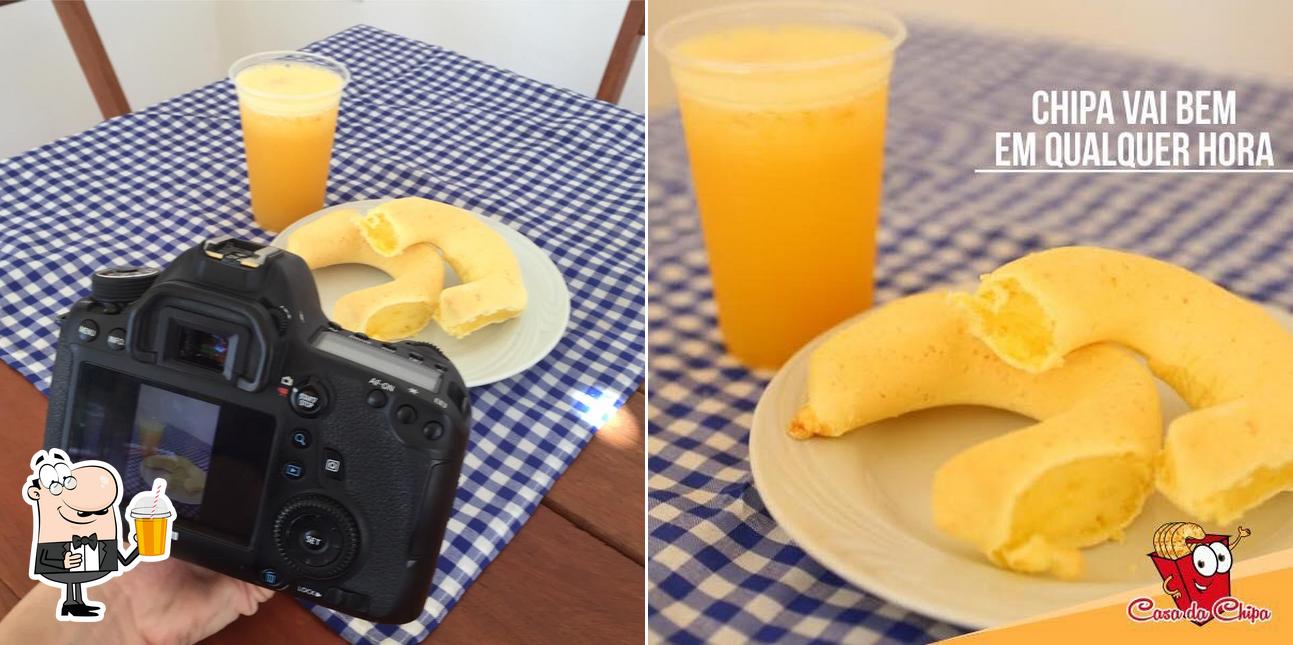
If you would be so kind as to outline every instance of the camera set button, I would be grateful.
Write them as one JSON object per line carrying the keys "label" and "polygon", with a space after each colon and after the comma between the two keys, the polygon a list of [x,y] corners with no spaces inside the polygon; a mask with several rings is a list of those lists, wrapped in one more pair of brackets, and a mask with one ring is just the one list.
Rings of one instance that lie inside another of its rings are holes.
{"label": "camera set button", "polygon": [[408,405],[401,405],[396,411],[395,416],[397,421],[404,424],[409,424],[415,422],[417,419],[417,411],[412,407]]}
{"label": "camera set button", "polygon": [[328,549],[328,535],[316,528],[306,528],[300,535],[300,542],[302,547],[307,551],[313,553],[320,553]]}
{"label": "camera set button", "polygon": [[288,461],[283,465],[282,472],[287,479],[298,480],[304,476],[304,468],[300,462],[294,461]]}
{"label": "camera set button", "polygon": [[296,413],[302,416],[309,417],[317,416],[327,405],[327,396],[323,386],[313,379],[308,378],[297,382],[292,388],[289,395],[289,404]]}
{"label": "camera set button", "polygon": [[369,392],[366,398],[366,402],[370,407],[377,408],[383,407],[387,404],[388,398],[385,392],[379,389],[374,389]]}
{"label": "camera set button", "polygon": [[292,445],[298,448],[308,448],[311,442],[311,436],[308,430],[302,429],[295,429],[291,436]]}
{"label": "camera set button", "polygon": [[108,347],[113,350],[121,350],[125,348],[126,344],[126,333],[124,329],[120,328],[115,328],[108,333],[106,340]]}
{"label": "camera set button", "polygon": [[99,328],[96,322],[87,318],[79,323],[77,329],[77,336],[80,341],[85,342],[93,341],[99,335]]}

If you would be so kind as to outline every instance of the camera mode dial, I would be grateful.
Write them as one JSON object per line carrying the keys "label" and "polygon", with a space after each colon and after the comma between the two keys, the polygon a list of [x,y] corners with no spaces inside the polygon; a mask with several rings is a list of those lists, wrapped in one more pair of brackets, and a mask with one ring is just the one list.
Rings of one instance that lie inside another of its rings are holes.
{"label": "camera mode dial", "polygon": [[422,341],[406,340],[404,341],[400,341],[403,345],[429,348],[433,350],[442,357],[445,354],[434,344]]}
{"label": "camera mode dial", "polygon": [[91,296],[93,300],[102,303],[126,304],[136,300],[148,290],[161,272],[157,267],[143,267],[115,266],[96,271],[91,277]]}
{"label": "camera mode dial", "polygon": [[351,514],[335,501],[320,495],[305,495],[291,499],[280,511],[274,525],[274,538],[279,554],[297,573],[314,578],[324,579],[338,576],[349,567],[358,551],[359,543],[358,527]]}

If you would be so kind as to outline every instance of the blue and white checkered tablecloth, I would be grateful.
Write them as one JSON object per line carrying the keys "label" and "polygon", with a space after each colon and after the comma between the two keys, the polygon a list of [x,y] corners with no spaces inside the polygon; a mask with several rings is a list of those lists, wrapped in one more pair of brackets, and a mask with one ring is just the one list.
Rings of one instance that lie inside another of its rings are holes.
{"label": "blue and white checkered tablecloth", "polygon": [[[475,61],[437,47],[361,25],[304,48],[342,60],[354,73],[341,110],[327,202],[416,195],[448,202],[503,220],[542,247],[561,270],[572,295],[571,323],[559,345],[539,364],[513,379],[473,389],[474,420],[471,444],[433,587],[420,619],[406,625],[376,625],[317,607],[311,610],[350,642],[410,642],[424,638],[528,518],[544,495],[602,423],[640,383],[644,368],[644,120],[630,112]],[[43,391],[48,385],[56,338],[55,317],[87,291],[90,272],[111,264],[161,264],[203,239],[227,233],[266,243],[271,237],[251,223],[236,100],[230,83],[224,80],[0,162],[0,356]]]}
{"label": "blue and white checkered tablecloth", "polygon": [[[993,166],[993,132],[1031,129],[1030,96],[1034,89],[1236,89],[1239,129],[1271,131],[1278,167],[1293,168],[1293,89],[1038,40],[1011,39],[917,24],[897,57],[890,100],[877,291],[879,301],[941,285],[973,281],[977,275],[1024,253],[1066,243],[1093,244],[1136,251],[1180,263],[1247,297],[1293,309],[1293,174],[1052,174],[975,175],[971,169]],[[649,627],[652,638],[681,643],[755,641],[808,642],[931,641],[964,632],[844,582],[800,550],[769,515],[750,476],[746,445],[754,407],[771,374],[748,372],[723,354],[678,118],[670,114],[651,123],[649,202],[649,522]]]}

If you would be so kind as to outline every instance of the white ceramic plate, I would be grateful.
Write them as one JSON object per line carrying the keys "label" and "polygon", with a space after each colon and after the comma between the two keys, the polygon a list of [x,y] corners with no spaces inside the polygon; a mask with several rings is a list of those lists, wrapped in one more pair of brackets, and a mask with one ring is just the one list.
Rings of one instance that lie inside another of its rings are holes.
{"label": "white ceramic plate", "polygon": [[[749,445],[752,472],[758,491],[776,520],[799,546],[829,569],[859,587],[926,615],[971,628],[988,628],[1159,582],[1160,578],[1148,557],[1153,531],[1163,522],[1191,519],[1156,492],[1147,503],[1144,511],[1126,531],[1123,543],[1109,543],[1085,550],[1086,572],[1081,580],[1065,582],[993,568],[977,551],[939,532],[933,525],[930,497],[933,474],[953,454],[991,437],[1026,426],[1033,421],[1005,412],[977,407],[949,407],[910,414],[859,429],[837,439],[794,440],[784,433],[805,394],[808,359],[812,349],[849,321],[819,337],[798,352],[772,380],[756,407]],[[1293,494],[1284,493],[1249,513],[1239,522],[1253,531],[1235,553],[1239,561],[1293,546]],[[1186,410],[1186,405],[1168,388],[1160,384],[1166,422]],[[1293,317],[1272,308],[1272,314],[1293,331]],[[1235,526],[1203,525],[1209,532],[1234,534]]]}
{"label": "white ceramic plate", "polygon": [[[460,371],[468,388],[507,379],[529,368],[548,354],[564,334],[570,316],[570,296],[560,271],[540,248],[513,228],[483,216],[482,221],[501,234],[510,246],[520,265],[528,295],[527,309],[518,318],[488,326],[462,339],[454,339],[433,322],[410,339],[432,343],[442,350]],[[388,281],[389,277],[377,269],[361,265],[350,264],[323,268],[313,272],[325,314],[331,316],[334,303],[343,295]],[[334,210],[352,208],[362,213],[387,200],[365,200],[331,206],[303,218],[286,229],[273,240],[273,245],[283,248],[296,229]],[[446,265],[445,288],[460,283],[452,269]]]}

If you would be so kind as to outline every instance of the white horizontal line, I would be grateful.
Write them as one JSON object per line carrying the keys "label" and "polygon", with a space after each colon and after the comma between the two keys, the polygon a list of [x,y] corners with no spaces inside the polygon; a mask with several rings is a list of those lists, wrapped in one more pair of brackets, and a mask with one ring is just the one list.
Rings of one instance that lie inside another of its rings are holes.
{"label": "white horizontal line", "polygon": [[990,169],[974,169],[974,174],[1001,174],[1046,173],[1054,174],[1067,173],[1082,174],[1105,173],[1117,173],[1130,174],[1135,173],[1176,174],[1235,173],[1259,173],[1276,174],[1293,173],[1293,168],[1287,169],[1203,169],[1195,168],[1173,169],[1129,169],[1125,168],[1109,169],[1076,168],[1068,169],[1041,169],[1035,168],[1015,169],[988,168]]}

